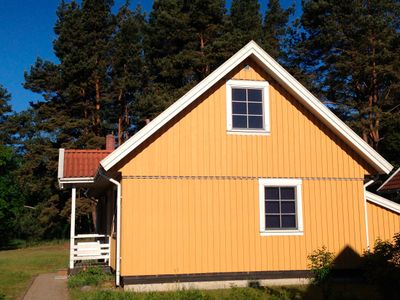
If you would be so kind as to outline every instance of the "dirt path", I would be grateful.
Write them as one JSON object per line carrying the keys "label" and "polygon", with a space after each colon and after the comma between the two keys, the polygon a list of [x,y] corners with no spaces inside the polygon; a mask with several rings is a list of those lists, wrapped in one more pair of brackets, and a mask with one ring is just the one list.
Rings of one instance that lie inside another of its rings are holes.
{"label": "dirt path", "polygon": [[67,300],[69,299],[67,287],[67,276],[62,274],[53,273],[49,274],[42,274],[36,277],[23,298],[23,300]]}

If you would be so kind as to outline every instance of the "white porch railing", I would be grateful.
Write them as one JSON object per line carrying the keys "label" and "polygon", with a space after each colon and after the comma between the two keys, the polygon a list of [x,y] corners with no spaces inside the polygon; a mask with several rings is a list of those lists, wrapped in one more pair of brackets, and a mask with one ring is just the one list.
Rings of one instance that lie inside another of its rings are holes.
{"label": "white porch railing", "polygon": [[[94,260],[104,260],[105,263],[110,263],[110,238],[108,235],[92,234],[81,234],[73,237],[74,244],[71,248],[72,253],[71,254],[72,261],[71,262],[74,267],[75,261]],[[87,241],[79,242],[79,239],[91,240]],[[75,240],[77,242],[75,245]]]}

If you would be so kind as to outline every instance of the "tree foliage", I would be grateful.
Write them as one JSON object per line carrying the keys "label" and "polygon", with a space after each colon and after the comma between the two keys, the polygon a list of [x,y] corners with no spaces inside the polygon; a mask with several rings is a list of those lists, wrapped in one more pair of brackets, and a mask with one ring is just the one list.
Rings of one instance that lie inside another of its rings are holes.
{"label": "tree foliage", "polygon": [[[0,117],[1,163],[10,166],[1,186],[0,218],[14,218],[21,236],[60,237],[67,234],[69,213],[69,194],[58,189],[57,180],[58,148],[104,148],[104,135],[115,133],[119,145],[191,88],[203,79],[249,41],[254,40],[321,99],[368,142],[393,162],[398,159],[400,146],[400,37],[399,2],[395,0],[354,1],[312,0],[303,1],[303,14],[293,21],[294,6],[284,7],[279,0],[268,0],[265,15],[261,13],[259,0],[233,0],[229,9],[225,0],[155,0],[150,12],[144,13],[139,6],[134,9],[128,1],[117,8],[112,0],[62,0],[56,12],[54,51],[58,62],[37,58],[25,75],[24,87],[39,95],[27,110],[15,114],[9,105],[10,94],[0,85]],[[81,212],[79,228],[93,226],[86,219],[93,207],[82,194],[79,199]],[[32,210],[22,210],[18,213],[6,198],[15,198],[15,206],[28,205],[36,208]]]}
{"label": "tree foliage", "polygon": [[289,18],[294,12],[294,6],[285,9],[281,6],[278,0],[269,0],[267,9],[264,20],[263,27],[263,46],[265,51],[278,61],[282,62],[287,54],[286,54],[289,42],[287,38],[291,38],[289,34],[290,34]]}
{"label": "tree foliage", "polygon": [[308,71],[316,76],[313,84],[314,88],[326,103],[330,104],[333,109],[374,148],[378,150],[378,145],[385,137],[381,134],[381,130],[395,113],[399,118],[399,101],[400,63],[399,59],[400,39],[399,31],[400,27],[400,3],[395,0],[351,1],[318,1],[310,0],[303,3],[303,14],[301,18],[301,22],[304,33],[304,39],[299,45],[302,49],[306,62],[310,68]]}

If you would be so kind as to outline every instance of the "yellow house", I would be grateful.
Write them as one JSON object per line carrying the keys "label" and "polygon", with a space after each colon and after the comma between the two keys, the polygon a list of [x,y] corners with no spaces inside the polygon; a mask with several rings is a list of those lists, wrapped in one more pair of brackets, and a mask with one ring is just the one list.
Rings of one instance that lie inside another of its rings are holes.
{"label": "yellow house", "polygon": [[[314,250],[324,245],[338,255],[347,249],[359,254],[370,247],[377,238],[388,239],[400,230],[400,205],[365,190],[377,173],[390,173],[392,166],[337,117],[254,42],[250,42],[211,74],[117,149],[98,158],[99,167],[96,172],[79,176],[65,176],[64,171],[68,159],[63,149],[60,150],[59,185],[72,188],[73,215],[77,187],[86,186],[99,195],[100,229],[99,238],[105,238],[98,248],[97,258],[105,258],[116,273],[116,284],[141,289],[144,283],[158,289],[169,283],[207,283],[209,287],[223,286],[227,283],[240,283],[250,279],[295,278],[307,276],[307,256]],[[83,235],[76,235],[71,225],[71,255],[72,265],[88,254],[77,241]]]}

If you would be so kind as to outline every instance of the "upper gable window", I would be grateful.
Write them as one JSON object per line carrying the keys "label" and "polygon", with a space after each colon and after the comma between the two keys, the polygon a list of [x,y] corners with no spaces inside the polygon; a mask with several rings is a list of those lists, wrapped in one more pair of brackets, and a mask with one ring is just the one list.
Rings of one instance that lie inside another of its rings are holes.
{"label": "upper gable window", "polygon": [[228,80],[227,85],[227,128],[230,133],[247,134],[268,134],[270,129],[269,124],[269,107],[268,86],[268,82],[263,81]]}

